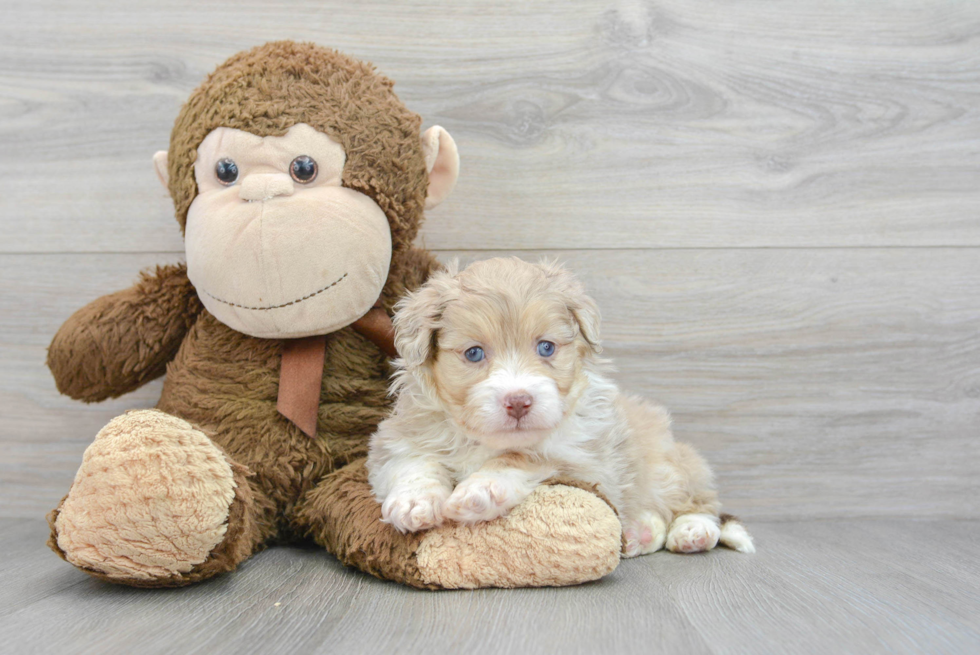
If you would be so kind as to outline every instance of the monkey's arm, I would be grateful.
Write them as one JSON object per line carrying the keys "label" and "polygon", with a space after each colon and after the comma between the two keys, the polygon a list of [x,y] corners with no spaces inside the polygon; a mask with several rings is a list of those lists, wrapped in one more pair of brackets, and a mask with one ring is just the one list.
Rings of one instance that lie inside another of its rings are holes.
{"label": "monkey's arm", "polygon": [[122,291],[99,298],[76,312],[61,326],[48,349],[47,364],[54,376],[59,392],[86,402],[95,402],[123,395],[164,374],[167,364],[175,355],[184,337],[202,310],[202,306],[186,274],[186,264],[161,266],[154,271],[143,272],[135,285]]}

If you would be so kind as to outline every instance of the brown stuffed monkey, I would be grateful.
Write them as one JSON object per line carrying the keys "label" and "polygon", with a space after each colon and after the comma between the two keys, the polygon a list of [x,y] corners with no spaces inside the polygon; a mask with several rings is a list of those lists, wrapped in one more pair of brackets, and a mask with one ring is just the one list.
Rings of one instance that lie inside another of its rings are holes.
{"label": "brown stuffed monkey", "polygon": [[113,419],[89,445],[69,493],[49,516],[52,549],[76,567],[110,582],[149,587],[181,586],[228,571],[270,543],[310,537],[343,561],[377,576],[424,588],[561,585],[596,579],[616,568],[621,530],[614,513],[598,496],[571,483],[542,487],[504,519],[472,527],[450,525],[425,533],[403,535],[380,521],[380,509],[367,484],[363,458],[370,435],[389,409],[390,312],[401,295],[419,286],[438,262],[427,252],[412,247],[425,208],[435,206],[452,191],[459,167],[455,144],[447,132],[436,126],[420,135],[421,120],[395,97],[392,82],[361,62],[310,44],[277,41],[231,57],[192,93],[175,122],[169,150],[154,157],[158,175],[168,187],[185,240],[187,263],[144,273],[134,287],[96,300],[67,319],[49,347],[48,364],[62,393],[90,403],[119,396],[167,373],[157,409],[132,411]]}

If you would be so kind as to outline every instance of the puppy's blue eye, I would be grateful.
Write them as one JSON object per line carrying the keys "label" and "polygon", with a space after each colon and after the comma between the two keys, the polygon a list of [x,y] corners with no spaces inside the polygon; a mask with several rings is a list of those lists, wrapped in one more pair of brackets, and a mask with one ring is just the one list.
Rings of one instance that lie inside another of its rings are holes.
{"label": "puppy's blue eye", "polygon": [[484,350],[480,347],[475,346],[466,350],[464,354],[465,358],[469,361],[475,363],[483,360],[485,355]]}
{"label": "puppy's blue eye", "polygon": [[555,350],[555,345],[553,342],[545,341],[540,341],[537,346],[537,351],[540,356],[545,357],[549,357],[554,354]]}

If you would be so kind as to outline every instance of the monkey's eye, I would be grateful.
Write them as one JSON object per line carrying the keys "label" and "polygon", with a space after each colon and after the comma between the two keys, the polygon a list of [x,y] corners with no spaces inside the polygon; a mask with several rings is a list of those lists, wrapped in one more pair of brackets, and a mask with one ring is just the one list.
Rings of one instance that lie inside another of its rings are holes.
{"label": "monkey's eye", "polygon": [[237,181],[239,173],[238,168],[234,161],[229,158],[223,158],[216,163],[215,168],[215,173],[217,178],[220,183],[226,186],[232,185]]}
{"label": "monkey's eye", "polygon": [[552,356],[554,353],[556,348],[554,343],[549,341],[540,341],[537,346],[537,351],[539,355],[546,358]]}
{"label": "monkey's eye", "polygon": [[465,351],[464,356],[468,361],[475,363],[483,360],[485,355],[484,351],[481,347],[475,346],[470,348]]}
{"label": "monkey's eye", "polygon": [[297,182],[303,184],[307,184],[313,181],[317,177],[318,169],[316,162],[311,157],[303,155],[295,158],[291,163],[290,168],[291,177]]}

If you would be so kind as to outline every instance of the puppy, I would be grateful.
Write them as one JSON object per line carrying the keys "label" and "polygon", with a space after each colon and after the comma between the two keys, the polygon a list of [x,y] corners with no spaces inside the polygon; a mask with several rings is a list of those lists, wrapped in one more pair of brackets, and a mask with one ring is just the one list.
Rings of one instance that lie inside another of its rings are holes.
{"label": "puppy", "polygon": [[400,354],[391,391],[397,396],[393,412],[372,437],[367,465],[373,492],[382,506],[382,519],[404,533],[433,528],[448,519],[469,524],[504,516],[546,479],[559,475],[594,484],[617,510],[624,527],[624,556],[631,557],[665,549],[683,554],[710,550],[720,543],[742,552],[754,552],[752,538],[731,516],[723,522],[710,468],[691,447],[674,441],[666,409],[623,394],[605,375],[599,339],[599,311],[578,280],[559,266],[500,258],[477,262],[458,274],[454,263],[446,272],[435,273],[421,289],[402,300],[394,318],[396,348]]}

